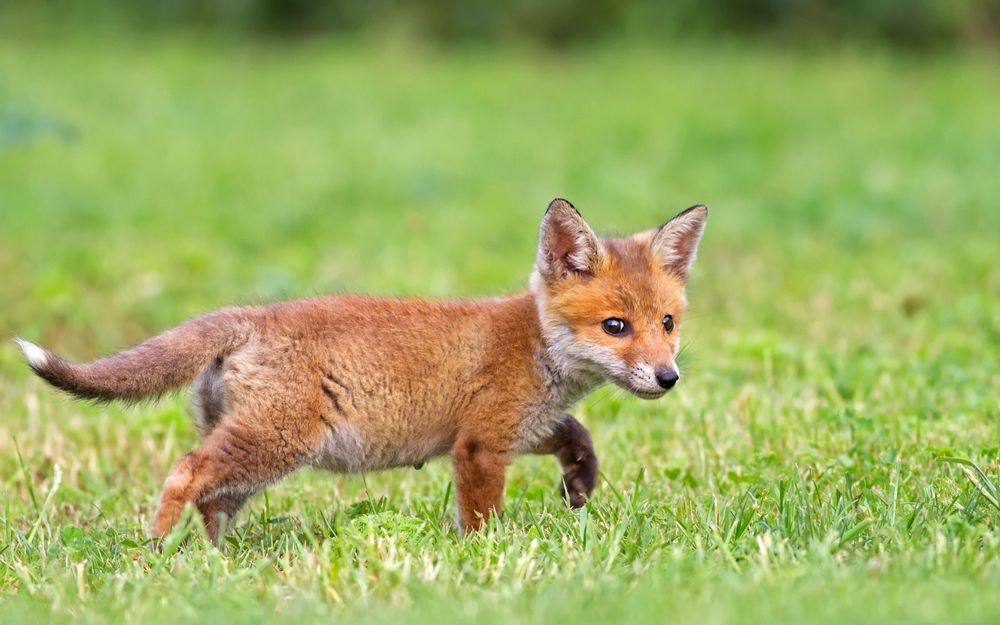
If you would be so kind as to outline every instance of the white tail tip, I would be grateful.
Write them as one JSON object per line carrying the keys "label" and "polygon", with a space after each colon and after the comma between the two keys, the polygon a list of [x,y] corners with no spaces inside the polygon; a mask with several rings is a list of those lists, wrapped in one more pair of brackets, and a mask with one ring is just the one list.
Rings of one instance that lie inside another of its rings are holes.
{"label": "white tail tip", "polygon": [[33,368],[42,368],[46,365],[48,358],[48,353],[42,348],[37,345],[18,337],[14,339],[23,352],[26,359]]}

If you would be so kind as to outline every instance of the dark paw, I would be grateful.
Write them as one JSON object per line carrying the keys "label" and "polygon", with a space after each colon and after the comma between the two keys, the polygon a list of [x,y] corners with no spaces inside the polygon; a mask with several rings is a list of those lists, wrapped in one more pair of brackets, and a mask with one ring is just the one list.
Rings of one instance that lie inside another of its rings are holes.
{"label": "dark paw", "polygon": [[597,458],[592,449],[580,449],[573,461],[564,465],[564,473],[560,488],[561,495],[574,509],[583,507],[596,485],[598,473],[598,463]]}

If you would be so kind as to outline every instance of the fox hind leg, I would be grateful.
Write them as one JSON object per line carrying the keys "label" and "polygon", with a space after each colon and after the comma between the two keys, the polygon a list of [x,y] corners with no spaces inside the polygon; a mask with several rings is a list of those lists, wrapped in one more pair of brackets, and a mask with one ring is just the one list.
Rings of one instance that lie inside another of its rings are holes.
{"label": "fox hind leg", "polygon": [[[199,448],[182,456],[175,465],[165,481],[162,495],[151,529],[153,538],[163,538],[179,520],[186,504],[196,505],[204,519],[210,538],[215,542],[222,527],[219,518],[221,513],[231,518],[247,499],[266,485],[276,481],[300,467],[310,452],[310,446],[300,432],[287,432],[275,427],[253,428],[240,424],[238,419],[230,419],[214,428]],[[301,441],[298,445],[290,444],[291,441]]]}
{"label": "fox hind leg", "polygon": [[233,493],[220,495],[212,499],[199,503],[198,508],[203,520],[207,534],[213,542],[218,542],[231,526],[233,519],[249,498],[250,495]]}

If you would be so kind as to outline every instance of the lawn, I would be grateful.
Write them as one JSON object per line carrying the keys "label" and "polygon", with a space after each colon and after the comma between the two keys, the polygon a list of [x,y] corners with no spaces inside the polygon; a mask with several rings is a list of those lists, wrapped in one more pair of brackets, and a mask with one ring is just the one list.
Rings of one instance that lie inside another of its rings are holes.
{"label": "lawn", "polygon": [[[612,46],[557,55],[528,49],[435,50],[398,42],[245,43],[182,35],[45,37],[26,31],[0,35],[0,599],[3,623],[166,623],[282,621],[300,623],[600,623],[638,621],[709,623],[994,623],[1000,620],[1000,508],[996,462],[1000,445],[1000,81],[995,54],[899,57],[873,50],[785,51],[724,44],[657,49]],[[213,307],[345,291],[467,297],[523,289],[533,259],[537,223],[549,199],[568,196],[599,231],[624,233],[653,226],[690,204],[704,201],[713,211],[688,292],[693,305],[684,325],[683,383],[664,399],[646,403],[605,387],[574,409],[593,434],[603,473],[595,498],[579,513],[565,508],[557,494],[558,467],[552,458],[524,457],[510,471],[505,516],[483,534],[461,540],[454,532],[449,462],[361,477],[302,472],[252,501],[221,550],[176,534],[161,553],[146,547],[144,530],[171,462],[197,442],[183,394],[135,407],[74,403],[30,376],[9,336],[22,335],[80,360],[111,352]]]}

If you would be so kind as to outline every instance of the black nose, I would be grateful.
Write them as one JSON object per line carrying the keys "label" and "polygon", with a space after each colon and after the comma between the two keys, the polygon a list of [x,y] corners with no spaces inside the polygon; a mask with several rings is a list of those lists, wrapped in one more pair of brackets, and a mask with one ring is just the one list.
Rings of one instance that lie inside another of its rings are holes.
{"label": "black nose", "polygon": [[673,388],[679,379],[679,375],[676,370],[669,368],[660,369],[655,372],[655,375],[657,382],[662,389],[669,389]]}

